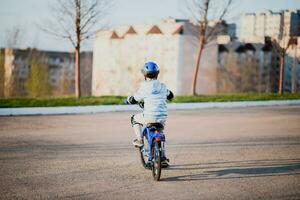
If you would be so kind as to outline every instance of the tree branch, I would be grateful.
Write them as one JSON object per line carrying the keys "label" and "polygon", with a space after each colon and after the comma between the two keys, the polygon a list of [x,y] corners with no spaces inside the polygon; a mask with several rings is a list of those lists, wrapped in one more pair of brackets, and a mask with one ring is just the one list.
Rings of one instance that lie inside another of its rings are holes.
{"label": "tree branch", "polygon": [[44,31],[44,32],[59,38],[67,39],[71,42],[73,46],[75,46],[75,42],[72,37],[68,32],[65,34],[59,33],[55,31],[52,31],[54,30],[46,27],[41,27],[41,26],[37,24],[36,26],[41,30]]}
{"label": "tree branch", "polygon": [[207,40],[208,40],[212,39],[210,38],[217,34],[216,32],[218,28],[221,28],[221,32],[222,31],[222,27],[217,26],[220,25],[222,26],[222,22],[224,17],[227,13],[230,6],[233,2],[233,0],[228,0],[225,7],[222,12],[218,19],[218,20],[215,26],[212,27],[212,28],[207,35]]}
{"label": "tree branch", "polygon": [[56,0],[56,4],[52,4],[52,20],[41,25],[37,25],[39,29],[47,33],[56,37],[65,39],[69,40],[74,47],[83,40],[91,38],[96,32],[94,28],[100,17],[106,16],[107,14],[106,10],[108,9],[111,2],[108,2],[108,0]]}

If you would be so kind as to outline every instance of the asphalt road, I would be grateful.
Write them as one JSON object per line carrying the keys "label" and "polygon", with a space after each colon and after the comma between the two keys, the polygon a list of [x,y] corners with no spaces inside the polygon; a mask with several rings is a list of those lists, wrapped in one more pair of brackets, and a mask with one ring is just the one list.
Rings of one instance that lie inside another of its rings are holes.
{"label": "asphalt road", "polygon": [[132,147],[131,142],[134,136],[130,123],[131,112],[124,112],[87,115],[45,116],[23,117],[0,117],[0,199],[178,199],[300,199],[300,106],[278,106],[274,107],[261,107],[226,109],[205,109],[190,111],[170,111],[166,131],[168,156],[172,165],[169,169],[163,170],[160,182],[153,182],[150,171],[143,169],[138,158],[137,150]]}

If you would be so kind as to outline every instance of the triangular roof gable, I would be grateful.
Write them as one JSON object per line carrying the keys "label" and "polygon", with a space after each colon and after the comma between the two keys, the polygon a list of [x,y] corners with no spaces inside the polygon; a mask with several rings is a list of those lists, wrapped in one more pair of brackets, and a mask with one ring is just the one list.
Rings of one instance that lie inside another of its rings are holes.
{"label": "triangular roof gable", "polygon": [[159,27],[156,25],[155,25],[146,33],[149,34],[163,34]]}
{"label": "triangular roof gable", "polygon": [[219,46],[218,44],[218,50],[220,53],[224,52],[228,52],[228,50],[224,45],[220,44]]}
{"label": "triangular roof gable", "polygon": [[246,43],[244,47],[245,50],[254,51],[256,51],[255,47],[251,44],[250,43]]}
{"label": "triangular roof gable", "polygon": [[183,34],[183,26],[179,26],[173,33],[173,35],[178,34]]}
{"label": "triangular roof gable", "polygon": [[113,31],[110,38],[113,39],[120,39],[120,38],[116,32],[114,31]]}
{"label": "triangular roof gable", "polygon": [[234,51],[238,53],[243,53],[245,50],[244,46],[242,45],[241,45]]}
{"label": "triangular roof gable", "polygon": [[125,35],[128,34],[137,34],[137,33],[133,27],[131,25],[128,30],[125,34]]}
{"label": "triangular roof gable", "polygon": [[272,44],[268,43],[267,43],[260,49],[265,52],[270,52],[271,51],[273,47],[272,48]]}

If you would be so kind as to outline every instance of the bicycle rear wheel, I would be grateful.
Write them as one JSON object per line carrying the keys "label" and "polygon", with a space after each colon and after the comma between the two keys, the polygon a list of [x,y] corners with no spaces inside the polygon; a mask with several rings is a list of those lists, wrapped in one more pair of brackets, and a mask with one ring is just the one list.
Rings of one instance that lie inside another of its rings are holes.
{"label": "bicycle rear wheel", "polygon": [[153,158],[152,173],[154,180],[158,181],[160,180],[161,172],[161,158],[160,143],[156,141],[154,141],[152,151]]}

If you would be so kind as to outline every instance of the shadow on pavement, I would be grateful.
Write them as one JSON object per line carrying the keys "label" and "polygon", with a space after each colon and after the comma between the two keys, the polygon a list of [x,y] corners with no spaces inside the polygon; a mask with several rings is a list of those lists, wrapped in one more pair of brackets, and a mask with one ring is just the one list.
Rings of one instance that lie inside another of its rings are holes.
{"label": "shadow on pavement", "polygon": [[[296,175],[300,175],[300,159],[277,159],[275,160],[259,160],[237,161],[219,162],[205,163],[191,164],[175,165],[171,166],[168,170],[177,171],[181,173],[185,171],[189,173],[179,176],[164,178],[160,180],[164,181],[193,181],[200,180],[223,179],[250,178],[251,177],[277,176]],[[215,169],[217,170],[210,170]]]}

